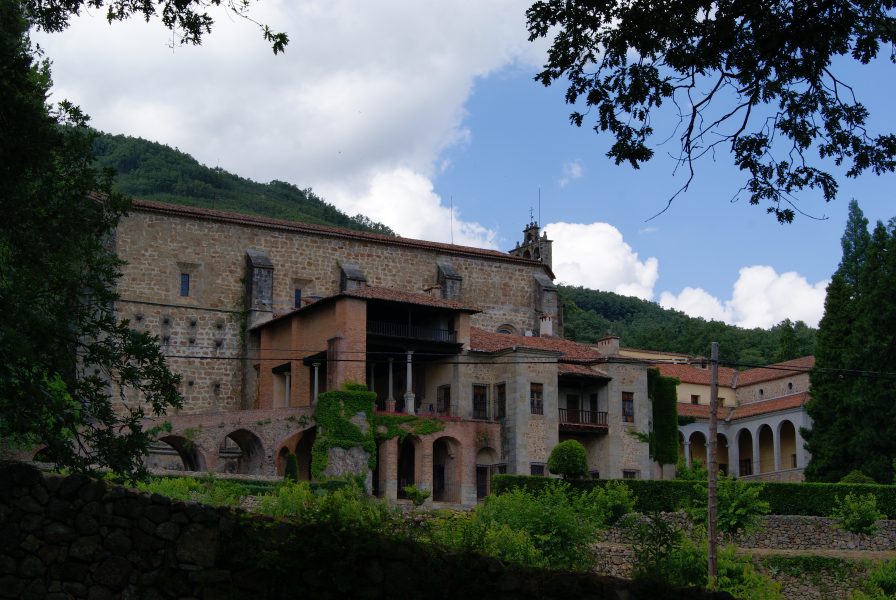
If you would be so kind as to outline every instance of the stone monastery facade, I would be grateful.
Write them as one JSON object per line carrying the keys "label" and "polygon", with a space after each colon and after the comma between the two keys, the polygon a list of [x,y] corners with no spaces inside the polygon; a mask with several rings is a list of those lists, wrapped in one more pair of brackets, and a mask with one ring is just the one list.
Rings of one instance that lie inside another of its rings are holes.
{"label": "stone monastery facade", "polygon": [[[310,477],[311,450],[318,431],[313,419],[316,395],[354,380],[377,393],[377,411],[418,414],[436,419],[445,427],[436,433],[381,441],[370,483],[373,493],[395,500],[411,482],[432,491],[432,502],[469,505],[489,492],[492,473],[545,474],[549,452],[562,439],[577,438],[586,448],[593,478],[652,478],[647,447],[626,430],[647,431],[649,419],[646,371],[651,361],[619,354],[618,339],[610,336],[594,348],[562,339],[563,316],[551,267],[551,243],[534,222],[525,230],[523,244],[507,253],[138,200],[116,231],[114,249],[127,263],[119,283],[118,316],[159,337],[173,370],[182,375],[183,409],[162,419],[172,423],[149,458],[152,467],[272,475],[281,473],[287,454],[296,453],[302,478]],[[327,475],[357,471],[357,462],[332,455]]]}

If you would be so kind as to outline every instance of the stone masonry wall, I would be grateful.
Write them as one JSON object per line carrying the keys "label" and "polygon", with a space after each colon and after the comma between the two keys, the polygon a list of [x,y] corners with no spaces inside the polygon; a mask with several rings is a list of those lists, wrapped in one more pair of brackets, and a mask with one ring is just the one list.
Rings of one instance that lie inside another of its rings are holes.
{"label": "stone masonry wall", "polygon": [[[22,463],[0,465],[0,597],[28,600],[136,600],[296,598],[296,593],[316,598],[468,598],[540,598],[549,597],[639,600],[631,583],[614,578],[508,567],[494,559],[476,555],[438,554],[416,546],[370,535],[358,535],[292,521],[249,516],[243,511],[175,501],[161,495],[106,484],[83,475],[48,475]],[[728,599],[730,595],[710,594],[688,589],[680,597]]]}
{"label": "stone masonry wall", "polygon": [[[809,391],[809,377],[808,373],[795,373],[788,377],[762,382],[737,388],[735,395],[738,405],[742,405],[751,403],[805,392]],[[788,389],[788,383],[792,383],[792,389]],[[763,391],[763,395],[758,394],[760,389]]]}

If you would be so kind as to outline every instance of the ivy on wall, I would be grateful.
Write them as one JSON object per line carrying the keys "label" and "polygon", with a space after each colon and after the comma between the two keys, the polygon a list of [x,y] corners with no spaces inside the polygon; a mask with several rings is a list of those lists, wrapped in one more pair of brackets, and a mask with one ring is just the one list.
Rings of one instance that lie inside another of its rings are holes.
{"label": "ivy on wall", "polygon": [[659,369],[652,368],[647,370],[648,380],[648,396],[652,399],[653,411],[653,456],[655,461],[660,464],[676,464],[679,453],[679,447],[677,403],[677,387],[681,382],[679,378],[661,376]]}

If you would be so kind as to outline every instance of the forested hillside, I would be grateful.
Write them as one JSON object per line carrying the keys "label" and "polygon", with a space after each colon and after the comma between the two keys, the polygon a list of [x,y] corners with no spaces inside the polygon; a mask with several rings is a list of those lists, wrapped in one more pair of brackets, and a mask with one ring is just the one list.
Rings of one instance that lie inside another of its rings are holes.
{"label": "forested hillside", "polygon": [[119,169],[114,186],[116,191],[138,198],[204,208],[213,208],[226,211],[391,235],[397,235],[388,226],[372,221],[363,215],[349,216],[315,195],[310,189],[300,189],[294,185],[276,180],[266,184],[251,181],[218,168],[204,166],[190,155],[168,146],[139,138],[105,134],[97,138],[93,149],[99,166]]}
{"label": "forested hillside", "polygon": [[759,328],[745,329],[720,322],[691,317],[682,312],[663,308],[657,303],[621,295],[579,287],[560,285],[559,289],[565,303],[564,335],[569,339],[588,343],[596,341],[609,330],[621,337],[621,346],[626,347],[709,356],[712,341],[720,342],[720,359],[757,363],[767,363],[813,354],[816,330],[800,320],[793,324],[787,320],[768,330]]}

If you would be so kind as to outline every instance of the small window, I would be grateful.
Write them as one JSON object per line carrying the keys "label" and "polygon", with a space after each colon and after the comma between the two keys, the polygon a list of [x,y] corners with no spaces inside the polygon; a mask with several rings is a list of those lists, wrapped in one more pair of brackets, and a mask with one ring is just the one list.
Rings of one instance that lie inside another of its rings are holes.
{"label": "small window", "polygon": [[495,419],[504,418],[506,415],[506,387],[504,383],[496,385],[495,391]]}
{"label": "small window", "polygon": [[300,308],[301,306],[302,291],[299,289],[295,289],[294,294],[294,308]]}
{"label": "small window", "polygon": [[530,386],[530,408],[531,414],[543,415],[543,384],[533,383]]}
{"label": "small window", "polygon": [[723,397],[719,397],[718,400],[718,405],[720,406],[724,406],[725,400],[725,398]]}
{"label": "small window", "polygon": [[437,388],[437,414],[448,415],[450,412],[451,398],[450,385],[444,385]]}
{"label": "small window", "polygon": [[623,479],[639,479],[638,474],[640,473],[636,470],[623,470],[622,475],[623,473]]}
{"label": "small window", "polygon": [[599,471],[590,471],[587,476],[591,479],[600,479],[600,475]]}
{"label": "small window", "polygon": [[483,385],[473,385],[473,419],[488,419],[488,407],[487,386]]}
{"label": "small window", "polygon": [[530,468],[530,475],[535,476],[545,476],[546,474],[545,463],[531,463]]}
{"label": "small window", "polygon": [[760,398],[764,396],[764,389],[760,388],[759,391],[759,396]]}
{"label": "small window", "polygon": [[496,474],[506,474],[507,472],[507,467],[506,463],[501,465],[497,465],[496,468]]}
{"label": "small window", "polygon": [[187,273],[182,273],[180,281],[180,297],[188,297],[190,290],[190,275]]}
{"label": "small window", "polygon": [[691,404],[695,405],[699,404],[699,400],[700,396],[698,395],[691,395]]}
{"label": "small window", "polygon": [[622,392],[622,422],[634,422],[633,398],[634,394],[630,392]]}
{"label": "small window", "polygon": [[497,333],[504,334],[510,334],[512,333],[508,330],[506,329],[502,329]]}
{"label": "small window", "polygon": [[788,391],[792,391],[793,389],[793,384],[792,382],[788,382],[787,387]]}

